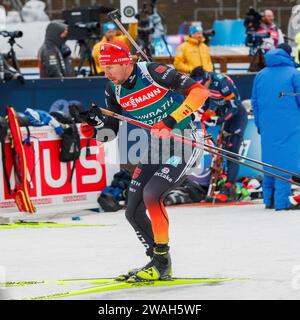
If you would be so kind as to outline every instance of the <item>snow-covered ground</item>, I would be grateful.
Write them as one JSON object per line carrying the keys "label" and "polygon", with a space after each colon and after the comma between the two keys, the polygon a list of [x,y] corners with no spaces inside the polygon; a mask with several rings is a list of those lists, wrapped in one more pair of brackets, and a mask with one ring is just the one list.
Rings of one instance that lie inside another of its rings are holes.
{"label": "snow-covered ground", "polygon": [[[172,287],[150,287],[89,294],[71,298],[75,299],[254,299],[300,299],[300,211],[290,211],[277,212],[270,210],[264,210],[262,204],[254,205],[222,207],[174,207],[168,208],[170,219],[170,243],[173,262],[173,273],[175,277],[193,277],[202,278],[231,277],[235,280],[216,285],[184,285]],[[111,278],[133,267],[141,266],[147,262],[143,248],[125,218],[123,210],[116,213],[93,213],[81,216],[81,221],[72,221],[71,217],[55,218],[56,222],[88,224],[101,224],[106,226],[48,228],[0,229],[0,265],[6,269],[6,281],[12,281],[87,278]],[[0,291],[10,299],[40,296],[49,293],[65,292],[70,287],[51,284],[8,288]]]}

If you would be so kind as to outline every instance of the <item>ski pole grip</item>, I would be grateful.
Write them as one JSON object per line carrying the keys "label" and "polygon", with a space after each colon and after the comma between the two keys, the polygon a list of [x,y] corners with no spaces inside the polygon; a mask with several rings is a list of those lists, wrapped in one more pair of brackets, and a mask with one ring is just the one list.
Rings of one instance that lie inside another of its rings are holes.
{"label": "ski pole grip", "polygon": [[108,13],[107,16],[112,20],[116,20],[116,19],[120,20],[121,19],[121,15],[119,11],[119,9],[115,9],[117,10],[114,10]]}

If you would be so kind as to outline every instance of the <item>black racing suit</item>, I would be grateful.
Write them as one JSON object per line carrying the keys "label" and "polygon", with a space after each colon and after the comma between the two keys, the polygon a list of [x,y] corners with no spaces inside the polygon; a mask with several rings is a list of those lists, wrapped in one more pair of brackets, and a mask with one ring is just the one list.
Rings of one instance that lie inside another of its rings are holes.
{"label": "black racing suit", "polygon": [[[184,145],[180,142],[175,142],[170,139],[157,139],[152,137],[152,141],[142,157],[134,172],[129,190],[128,199],[128,206],[126,212],[126,217],[134,229],[139,239],[146,248],[146,254],[152,257],[154,244],[167,244],[169,240],[168,233],[169,219],[163,203],[164,197],[168,191],[181,183],[189,169],[194,166],[202,151],[200,148],[195,148]],[[196,83],[193,79],[184,76],[173,69],[165,66],[159,68],[160,64],[152,63],[147,66],[149,73],[155,82],[167,89],[171,90],[184,94]],[[117,102],[116,95],[110,83],[107,84],[105,95],[107,108],[112,111],[121,114],[122,110],[121,105]],[[200,140],[196,129],[191,120],[187,127],[187,130],[181,131],[183,135],[198,141]],[[130,78],[121,86],[129,90],[134,87],[138,77],[137,70],[138,68],[136,64]],[[119,122],[116,118],[107,117],[105,120],[105,128],[111,128],[117,135],[119,128]],[[168,148],[163,150],[162,145],[167,142],[164,140],[168,140]],[[107,137],[97,140],[107,141]],[[150,218],[146,213],[147,208]]]}

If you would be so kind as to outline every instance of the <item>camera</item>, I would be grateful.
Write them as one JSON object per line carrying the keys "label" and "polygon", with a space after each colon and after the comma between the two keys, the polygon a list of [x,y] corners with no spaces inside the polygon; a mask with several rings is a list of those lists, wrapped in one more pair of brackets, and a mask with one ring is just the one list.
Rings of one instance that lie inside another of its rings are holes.
{"label": "camera", "polygon": [[270,38],[270,33],[265,31],[261,26],[262,19],[263,15],[252,7],[251,6],[245,16],[244,25],[246,29],[246,39],[245,44],[250,48],[249,55],[252,56],[256,54],[257,50],[257,49],[261,48],[262,45],[264,41],[264,39]]}
{"label": "camera", "polygon": [[69,26],[68,37],[69,40],[78,40],[76,41],[91,39],[96,39],[100,38],[101,28],[100,21],[101,23],[100,16],[102,14],[106,14],[113,10],[113,8],[106,7],[102,6],[94,6],[90,7],[80,7],[69,10],[63,10],[63,18],[68,26]]}
{"label": "camera", "polygon": [[18,38],[22,37],[23,36],[23,32],[21,31],[15,31],[11,32],[7,31],[0,31],[0,35],[4,36],[2,37]]}
{"label": "camera", "polygon": [[260,28],[263,15],[252,7],[249,7],[249,9],[245,16],[244,23],[245,28],[246,26],[246,32],[251,31],[249,30],[255,31],[259,29]]}
{"label": "camera", "polygon": [[98,31],[100,28],[100,23],[98,22],[94,22],[84,23],[78,22],[80,23],[76,23],[75,26],[81,29],[85,29],[86,31],[91,32]]}
{"label": "camera", "polygon": [[138,24],[139,44],[142,48],[146,52],[148,56],[152,56],[154,54],[155,50],[152,42],[152,38],[158,38],[162,37],[163,41],[165,39],[164,36],[166,29],[162,15],[158,12],[156,4],[156,0],[152,0],[148,1],[144,1],[141,9],[139,13],[135,16],[138,20]]}
{"label": "camera", "polygon": [[215,34],[215,30],[213,29],[207,29],[209,30],[204,30],[203,33],[203,35],[205,39],[205,44],[207,44],[208,45],[211,39]]}

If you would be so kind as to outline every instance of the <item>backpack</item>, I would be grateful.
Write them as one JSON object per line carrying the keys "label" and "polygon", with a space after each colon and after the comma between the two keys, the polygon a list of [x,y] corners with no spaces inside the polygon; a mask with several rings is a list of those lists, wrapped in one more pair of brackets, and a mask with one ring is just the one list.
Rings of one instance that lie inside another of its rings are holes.
{"label": "backpack", "polygon": [[109,193],[101,193],[97,200],[101,208],[106,212],[114,212],[119,210],[123,208],[123,207],[113,195]]}

